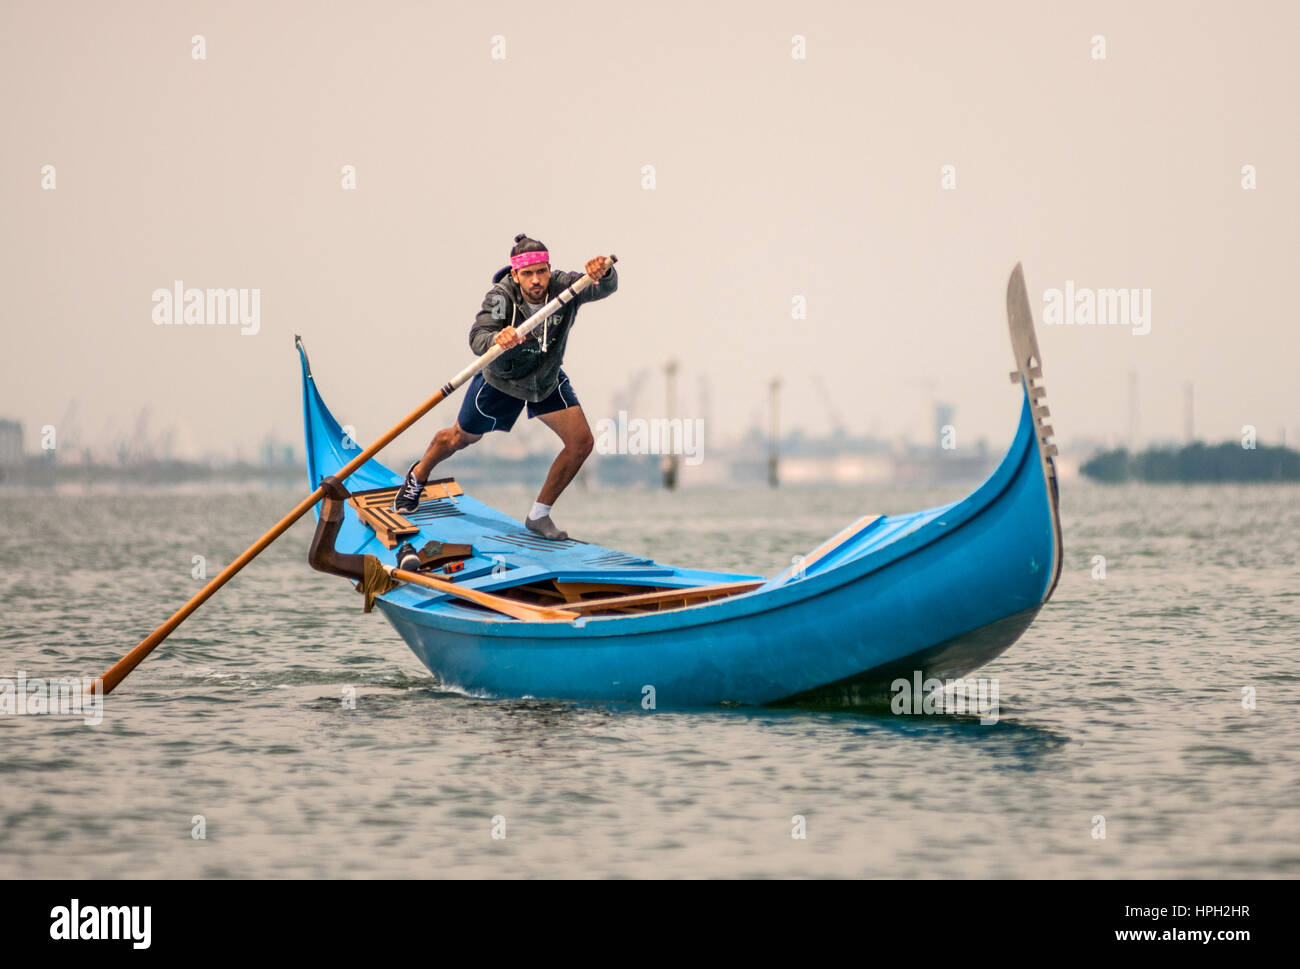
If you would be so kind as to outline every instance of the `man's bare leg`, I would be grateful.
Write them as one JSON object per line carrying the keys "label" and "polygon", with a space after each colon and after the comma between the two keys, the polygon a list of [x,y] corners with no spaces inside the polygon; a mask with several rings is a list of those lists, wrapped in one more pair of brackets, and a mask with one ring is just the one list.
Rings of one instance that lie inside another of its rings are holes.
{"label": "man's bare leg", "polygon": [[581,406],[574,406],[537,417],[559,436],[564,446],[554,461],[537,499],[542,504],[553,505],[563,491],[576,475],[594,447],[594,439]]}
{"label": "man's bare leg", "polygon": [[[575,406],[538,416],[540,420],[553,430],[560,438],[564,446],[550,468],[547,478],[537,498],[538,504],[553,505],[563,491],[576,475],[594,447],[594,440],[581,406]],[[560,531],[550,520],[549,513],[542,518],[525,520],[529,529],[548,538],[560,540],[567,537],[567,533]]]}
{"label": "man's bare leg", "polygon": [[462,430],[457,422],[451,427],[437,432],[427,449],[423,458],[412,466],[394,498],[392,509],[400,513],[411,513],[418,509],[420,495],[428,475],[434,466],[451,454],[479,440],[482,435],[469,433]]}
{"label": "man's bare leg", "polygon": [[422,482],[427,479],[434,466],[452,454],[480,440],[482,435],[469,433],[462,430],[457,422],[451,427],[438,431],[430,443],[423,457],[414,468],[416,479]]}

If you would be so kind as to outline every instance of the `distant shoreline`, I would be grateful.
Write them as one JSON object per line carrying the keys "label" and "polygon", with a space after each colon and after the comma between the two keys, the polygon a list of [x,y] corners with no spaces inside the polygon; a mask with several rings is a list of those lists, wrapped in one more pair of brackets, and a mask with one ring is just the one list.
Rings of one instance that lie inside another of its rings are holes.
{"label": "distant shoreline", "polygon": [[1300,481],[1300,452],[1284,447],[1261,446],[1248,448],[1235,441],[1214,445],[1197,442],[1181,448],[1152,448],[1131,454],[1125,449],[1112,450],[1096,455],[1080,467],[1080,474],[1094,481],[1107,484],[1128,482],[1208,484],[1223,483],[1271,483]]}

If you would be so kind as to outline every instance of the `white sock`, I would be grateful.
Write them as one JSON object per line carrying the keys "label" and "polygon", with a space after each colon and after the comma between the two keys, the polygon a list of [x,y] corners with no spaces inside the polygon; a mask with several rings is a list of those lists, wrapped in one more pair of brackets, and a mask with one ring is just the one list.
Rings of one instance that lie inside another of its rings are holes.
{"label": "white sock", "polygon": [[543,504],[539,502],[535,502],[528,515],[528,520],[537,520],[548,515],[553,505]]}

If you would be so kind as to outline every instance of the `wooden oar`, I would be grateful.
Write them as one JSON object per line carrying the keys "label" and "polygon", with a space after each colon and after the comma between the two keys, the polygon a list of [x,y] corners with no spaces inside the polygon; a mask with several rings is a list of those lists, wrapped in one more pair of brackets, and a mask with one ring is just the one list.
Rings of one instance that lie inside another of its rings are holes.
{"label": "wooden oar", "polygon": [[[324,497],[324,488],[318,487],[314,491],[221,572],[179,610],[102,675],[96,682],[102,682],[102,693],[107,695],[155,648],[192,613],[246,565]],[[339,481],[344,481],[397,437],[504,351],[499,345],[494,345],[480,356],[409,415],[378,439],[335,474]],[[585,274],[516,328],[520,336],[525,336],[545,319],[595,282],[589,275]],[[617,256],[606,257],[607,266],[617,262]]]}
{"label": "wooden oar", "polygon": [[539,606],[513,600],[487,592],[457,585],[452,582],[383,564],[384,571],[394,579],[419,585],[467,600],[517,619],[528,621],[568,620],[578,618],[578,613],[562,607]]}
{"label": "wooden oar", "polygon": [[753,590],[764,584],[764,579],[690,587],[684,587],[647,593],[640,593],[570,602],[556,609],[574,614],[597,612],[604,609],[667,603],[680,600],[688,604],[694,604],[694,600],[709,600],[721,597],[729,597]]}

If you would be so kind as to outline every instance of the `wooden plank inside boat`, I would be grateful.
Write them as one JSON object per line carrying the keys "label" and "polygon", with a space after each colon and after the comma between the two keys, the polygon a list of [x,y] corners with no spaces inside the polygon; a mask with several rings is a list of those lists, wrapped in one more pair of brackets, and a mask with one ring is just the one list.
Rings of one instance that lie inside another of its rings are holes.
{"label": "wooden plank inside boat", "polygon": [[549,579],[497,591],[498,596],[536,604],[562,603],[563,610],[579,614],[655,612],[695,605],[751,591],[764,583],[758,580],[689,587],[637,586],[633,584],[560,582]]}
{"label": "wooden plank inside boat", "polygon": [[565,606],[566,610],[586,614],[608,611],[661,611],[699,604],[751,591],[764,584],[763,579],[739,582],[671,589],[570,603]]}
{"label": "wooden plank inside boat", "polygon": [[[372,529],[386,548],[393,549],[402,541],[419,533],[419,527],[391,508],[400,486],[354,492],[347,502],[356,510],[362,522]],[[447,499],[454,501],[463,491],[453,478],[444,478],[426,483],[421,495],[421,501]]]}

